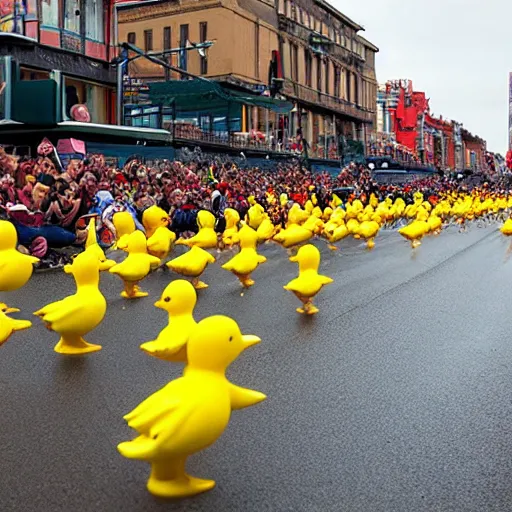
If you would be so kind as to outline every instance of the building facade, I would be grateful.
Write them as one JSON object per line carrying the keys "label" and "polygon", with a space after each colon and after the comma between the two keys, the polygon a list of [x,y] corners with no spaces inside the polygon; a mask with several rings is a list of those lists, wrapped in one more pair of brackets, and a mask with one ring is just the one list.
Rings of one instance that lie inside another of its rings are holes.
{"label": "building facade", "polygon": [[[0,99],[0,118],[13,120],[22,115],[24,96],[51,91],[55,91],[56,99],[40,96],[40,104],[55,103],[53,122],[72,120],[71,108],[75,105],[86,105],[92,122],[107,123],[115,121],[115,73],[109,63],[115,53],[111,44],[113,24],[112,20],[113,4],[107,0],[3,0],[0,15],[0,81],[3,85],[3,93]],[[55,87],[46,88],[50,79],[55,82]]]}
{"label": "building facade", "polygon": [[463,128],[461,123],[434,116],[430,110],[429,100],[426,96],[425,92],[415,91],[411,80],[393,80],[379,87],[377,103],[377,137],[388,139],[414,154],[422,164],[444,171],[461,171],[467,169],[478,172],[486,170],[486,142],[479,137],[471,134]]}
{"label": "building facade", "polygon": [[[174,67],[217,81],[230,90],[270,95],[293,102],[294,108],[286,116],[257,106],[244,106],[240,121],[239,132],[269,143],[276,140],[280,148],[307,150],[312,157],[337,159],[353,141],[363,143],[375,128],[377,83],[375,72],[375,46],[358,34],[363,29],[322,0],[279,0],[275,3],[269,0],[165,0],[119,6],[118,23],[119,40],[136,45],[146,52],[158,55]],[[130,68],[130,76],[146,81],[180,79],[180,75],[144,59],[138,59]],[[180,49],[205,41],[214,42],[207,54]]]}

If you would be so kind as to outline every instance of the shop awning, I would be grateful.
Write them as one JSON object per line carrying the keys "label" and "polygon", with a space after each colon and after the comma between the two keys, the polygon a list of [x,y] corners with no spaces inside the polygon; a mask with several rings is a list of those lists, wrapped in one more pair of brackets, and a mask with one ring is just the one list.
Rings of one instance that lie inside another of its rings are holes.
{"label": "shop awning", "polygon": [[225,89],[215,82],[204,80],[195,79],[179,81],[155,82],[149,84],[149,99],[153,105],[172,106],[179,112],[187,112],[208,111],[214,113],[226,110],[231,106],[251,105],[268,109],[284,115],[293,109],[293,104],[286,101],[277,100],[273,98]]}

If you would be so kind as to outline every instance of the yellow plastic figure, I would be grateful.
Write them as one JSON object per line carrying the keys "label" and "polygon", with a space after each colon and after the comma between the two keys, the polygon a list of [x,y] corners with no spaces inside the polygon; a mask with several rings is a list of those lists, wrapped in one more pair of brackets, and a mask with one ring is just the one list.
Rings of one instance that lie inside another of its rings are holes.
{"label": "yellow plastic figure", "polygon": [[167,213],[161,208],[155,205],[154,205],[144,210],[142,217],[142,223],[146,232],[146,236],[148,239],[152,237],[158,227],[167,227],[170,223],[170,218],[168,213]]}
{"label": "yellow plastic figure", "polygon": [[240,252],[223,265],[222,268],[232,272],[240,281],[245,288],[252,286],[254,282],[249,275],[261,264],[267,261],[266,257],[258,254],[256,249],[258,238],[256,231],[247,225],[245,223],[239,232]]}
{"label": "yellow plastic figure", "polygon": [[231,411],[254,405],[264,400],[266,396],[260,392],[239,387],[229,382],[225,375],[227,367],[247,348],[261,342],[256,336],[243,336],[236,322],[225,316],[214,316],[202,320],[193,331],[187,345],[189,363],[184,376],[171,382],[148,398],[124,417],[128,424],[140,434],[134,440],[118,444],[118,450],[125,457],[151,463],[151,472],[147,485],[149,492],[163,498],[184,498],[212,489],[215,485],[214,480],[205,480],[187,475],[185,467],[189,456],[206,448],[215,442],[228,426]]}
{"label": "yellow plastic figure", "polygon": [[23,254],[17,250],[17,234],[14,225],[8,221],[0,220],[0,291],[14,291],[24,286],[29,280],[33,272],[34,264],[39,262],[39,258]]}
{"label": "yellow plastic figure", "polygon": [[[32,324],[30,321],[20,320],[13,319],[7,316],[4,312],[0,310],[0,345],[4,344],[10,337],[14,332],[30,328]],[[12,313],[13,312],[18,310],[11,309]]]}
{"label": "yellow plastic figure", "polygon": [[117,274],[124,281],[124,291],[120,294],[124,298],[131,299],[145,297],[149,294],[141,291],[137,284],[150,273],[151,265],[159,265],[160,261],[157,257],[147,254],[146,237],[141,231],[135,231],[128,237],[127,257],[124,261],[116,265],[109,270],[110,273]]}
{"label": "yellow plastic figure", "polygon": [[257,230],[263,221],[265,216],[265,212],[264,207],[257,203],[250,207],[247,213],[246,217],[248,225],[253,229]]}
{"label": "yellow plastic figure", "polygon": [[147,245],[148,253],[162,260],[166,259],[176,238],[175,232],[170,231],[166,226],[161,226],[156,229],[151,237],[147,239]]}
{"label": "yellow plastic figure", "polygon": [[313,245],[309,244],[300,248],[296,256],[289,258],[293,262],[298,262],[299,266],[299,276],[288,283],[284,288],[285,290],[292,291],[303,304],[303,308],[298,308],[297,312],[308,315],[316,314],[319,310],[312,303],[312,298],[320,291],[323,286],[334,282],[331,278],[318,274],[318,270],[320,262],[320,251]]}
{"label": "yellow plastic figure", "polygon": [[269,217],[266,214],[262,221],[257,230],[258,243],[262,243],[267,241],[271,239],[274,235],[276,229]]}
{"label": "yellow plastic figure", "polygon": [[209,263],[214,263],[215,259],[211,254],[197,246],[192,246],[188,252],[170,261],[166,264],[168,268],[181,275],[192,278],[192,283],[195,289],[201,289],[208,288],[209,285],[199,280],[199,278],[206,268]]}
{"label": "yellow plastic figure", "polygon": [[197,246],[203,249],[216,248],[217,246],[217,235],[214,228],[216,219],[212,213],[206,210],[200,210],[197,215],[197,224],[199,228],[199,232],[194,236],[188,239],[184,239],[180,238],[176,243],[176,245],[186,245],[190,247]]}
{"label": "yellow plastic figure", "polygon": [[147,342],[141,345],[140,348],[149,355],[171,362],[187,362],[187,358],[186,345],[192,331],[197,324],[193,316],[193,312],[197,301],[197,294],[192,284],[184,280],[177,280],[172,282],[166,287],[158,301],[154,305],[158,308],[168,312],[169,316],[168,325],[161,331],[156,340]]}
{"label": "yellow plastic figure", "polygon": [[231,246],[238,242],[238,225],[240,222],[240,217],[238,211],[234,209],[230,208],[226,208],[224,214],[226,222],[226,227],[223,233],[222,238],[223,242],[225,246]]}
{"label": "yellow plastic figure", "polygon": [[41,318],[49,330],[59,333],[61,337],[54,349],[57,353],[68,355],[80,355],[101,350],[101,346],[85,342],[83,337],[98,326],[102,321],[105,315],[107,306],[106,301],[99,288],[99,263],[94,254],[86,251],[76,256],[72,264],[64,266],[64,271],[74,277],[77,289],[76,293],[62,300],[49,304],[33,314]]}
{"label": "yellow plastic figure", "polygon": [[132,216],[129,212],[123,211],[114,214],[112,220],[114,226],[116,230],[116,242],[113,249],[127,250],[127,246],[128,236],[136,230],[135,222]]}
{"label": "yellow plastic figure", "polygon": [[511,236],[512,234],[512,218],[510,218],[506,220],[503,225],[500,229],[501,233],[506,236]]}

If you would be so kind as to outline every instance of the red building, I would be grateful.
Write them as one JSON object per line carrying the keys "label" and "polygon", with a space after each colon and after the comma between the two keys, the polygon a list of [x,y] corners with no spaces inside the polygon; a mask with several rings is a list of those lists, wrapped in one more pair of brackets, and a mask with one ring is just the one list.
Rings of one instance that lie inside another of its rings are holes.
{"label": "red building", "polygon": [[423,163],[434,166],[442,170],[462,170],[466,168],[480,170],[485,168],[485,161],[486,143],[478,137],[472,135],[465,130],[461,130],[461,125],[453,121],[444,120],[442,116],[438,117],[433,116],[430,112],[429,100],[424,92],[414,91],[412,81],[408,80],[386,82],[385,92],[379,92],[378,107],[384,110],[381,114],[383,131],[386,136],[392,135],[397,144],[404,146],[417,155]]}

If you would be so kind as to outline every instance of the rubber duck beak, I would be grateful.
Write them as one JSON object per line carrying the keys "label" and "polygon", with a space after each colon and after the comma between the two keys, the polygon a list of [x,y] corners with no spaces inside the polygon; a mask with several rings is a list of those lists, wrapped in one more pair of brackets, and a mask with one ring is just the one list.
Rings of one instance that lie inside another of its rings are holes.
{"label": "rubber duck beak", "polygon": [[159,300],[154,303],[154,307],[161,309],[164,309],[164,304],[162,300]]}
{"label": "rubber duck beak", "polygon": [[64,266],[64,272],[67,274],[72,274],[72,265],[68,264]]}
{"label": "rubber duck beak", "polygon": [[291,256],[289,259],[289,261],[294,262],[298,262],[298,258],[295,254],[295,256]]}
{"label": "rubber duck beak", "polygon": [[7,307],[4,311],[5,314],[15,313],[20,312],[20,309],[17,308]]}
{"label": "rubber duck beak", "polygon": [[246,349],[261,342],[261,340],[259,337],[252,335],[242,335],[242,340],[244,344],[244,349]]}

